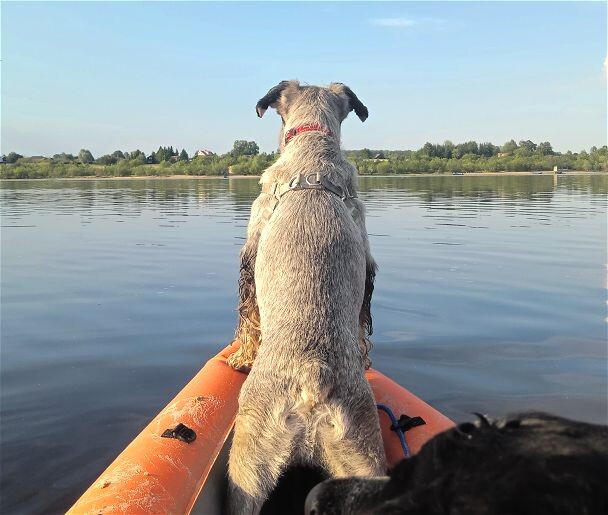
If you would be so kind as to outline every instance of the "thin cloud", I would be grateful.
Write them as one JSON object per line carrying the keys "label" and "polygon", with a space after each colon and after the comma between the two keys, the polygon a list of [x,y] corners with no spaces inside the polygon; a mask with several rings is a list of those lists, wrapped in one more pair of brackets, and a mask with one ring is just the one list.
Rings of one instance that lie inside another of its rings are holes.
{"label": "thin cloud", "polygon": [[394,18],[375,18],[370,20],[370,23],[375,26],[387,27],[400,28],[406,28],[414,26],[416,23],[415,21],[407,18],[399,17]]}

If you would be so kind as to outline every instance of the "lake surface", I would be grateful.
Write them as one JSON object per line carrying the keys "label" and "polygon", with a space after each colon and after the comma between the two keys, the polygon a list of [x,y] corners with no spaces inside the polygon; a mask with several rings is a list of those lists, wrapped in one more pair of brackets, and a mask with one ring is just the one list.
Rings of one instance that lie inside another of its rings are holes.
{"label": "lake surface", "polygon": [[[151,180],[128,180],[4,182],[1,187],[2,210],[1,457],[2,513],[59,513],[66,509],[145,425],[200,368],[205,361],[231,340],[234,331],[239,249],[244,240],[250,204],[260,191],[255,179]],[[361,197],[367,206],[371,247],[380,267],[372,305],[375,331],[372,358],[375,366],[454,419],[470,419],[472,410],[497,415],[516,410],[541,409],[590,421],[606,423],[606,203],[608,183],[607,175],[553,176],[526,176],[361,178]]]}

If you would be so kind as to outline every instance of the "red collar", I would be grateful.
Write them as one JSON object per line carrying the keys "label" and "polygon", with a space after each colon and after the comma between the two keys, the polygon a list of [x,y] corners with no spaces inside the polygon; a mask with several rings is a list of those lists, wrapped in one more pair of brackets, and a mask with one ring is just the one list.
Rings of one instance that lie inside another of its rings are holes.
{"label": "red collar", "polygon": [[319,124],[304,124],[294,128],[285,131],[284,143],[287,144],[292,138],[298,134],[305,132],[313,131],[317,131],[322,132],[328,136],[333,136],[331,130],[326,127]]}

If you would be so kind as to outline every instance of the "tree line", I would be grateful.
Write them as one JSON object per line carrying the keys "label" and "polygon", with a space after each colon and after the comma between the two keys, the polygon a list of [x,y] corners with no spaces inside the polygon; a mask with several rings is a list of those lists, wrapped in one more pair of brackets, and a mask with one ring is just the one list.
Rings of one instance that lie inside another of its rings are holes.
{"label": "tree line", "polygon": [[[588,151],[559,153],[554,151],[550,142],[535,143],[529,140],[516,141],[511,140],[500,146],[487,142],[480,143],[473,141],[455,144],[450,141],[438,144],[428,142],[417,150],[376,150],[366,149],[345,151],[346,157],[356,165],[361,175],[377,175],[431,173],[458,173],[492,171],[538,171],[558,169],[590,171],[608,171],[608,147],[593,147]],[[15,152],[6,155],[0,171],[0,178],[22,178],[112,176],[221,175],[259,175],[276,160],[278,153],[261,153],[255,141],[236,140],[231,151],[221,156],[208,152],[190,157],[184,148],[180,151],[172,146],[160,146],[156,151],[146,154],[140,150],[128,151],[119,150],[95,158],[88,149],[83,149],[76,155],[66,153],[56,154],[51,158],[25,157]]]}
{"label": "tree line", "polygon": [[[409,158],[424,158],[459,159],[474,156],[491,158],[495,156],[502,157],[510,156],[519,157],[529,157],[533,155],[547,156],[561,154],[554,152],[550,142],[535,143],[529,140],[523,140],[517,143],[512,139],[499,147],[489,142],[479,143],[472,141],[456,144],[448,140],[441,144],[426,143],[423,147],[416,151],[383,151],[364,149],[357,151],[346,151],[350,156],[356,159],[370,159],[378,156],[396,159]],[[590,152],[595,152],[598,147],[592,147]]]}
{"label": "tree line", "polygon": [[[115,164],[122,160],[130,162],[132,161],[139,164],[158,164],[164,162],[189,161],[190,157],[185,149],[178,151],[177,146],[175,149],[171,146],[166,147],[160,146],[158,150],[154,151],[147,155],[139,149],[132,151],[132,152],[117,150],[110,154],[105,154],[95,159],[90,150],[86,149],[81,149],[77,156],[66,153],[56,154],[49,158],[45,158],[42,156],[35,156],[35,161],[48,160],[55,163],[65,164],[72,163],[110,165]],[[234,142],[233,148],[229,153],[232,157],[247,156],[245,155],[253,156],[259,154],[259,146],[253,141],[238,140]],[[10,152],[5,158],[5,163],[14,164],[23,159],[27,162],[31,162],[33,158],[27,158],[15,152]]]}

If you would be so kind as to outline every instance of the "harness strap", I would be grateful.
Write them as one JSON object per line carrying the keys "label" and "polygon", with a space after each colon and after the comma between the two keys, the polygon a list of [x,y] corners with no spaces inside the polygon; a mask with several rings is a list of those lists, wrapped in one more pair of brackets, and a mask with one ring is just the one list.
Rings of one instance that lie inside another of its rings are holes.
{"label": "harness strap", "polygon": [[279,201],[284,194],[291,191],[307,189],[324,190],[328,191],[339,197],[344,201],[356,197],[356,193],[352,193],[345,188],[331,182],[327,177],[316,172],[305,175],[300,174],[294,176],[286,183],[275,182],[263,184],[261,192],[275,196]]}
{"label": "harness strap", "polygon": [[275,182],[271,183],[266,183],[262,185],[262,193],[268,194],[274,197],[275,201],[270,205],[267,206],[262,216],[266,222],[270,219],[281,199],[285,194],[291,191],[307,189],[325,190],[339,197],[347,206],[352,216],[355,208],[353,204],[350,200],[357,197],[356,192],[351,192],[347,189],[333,183],[326,176],[314,171],[313,173],[306,175],[299,174],[294,176],[286,183]]}

